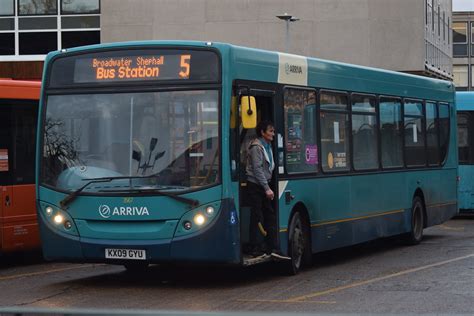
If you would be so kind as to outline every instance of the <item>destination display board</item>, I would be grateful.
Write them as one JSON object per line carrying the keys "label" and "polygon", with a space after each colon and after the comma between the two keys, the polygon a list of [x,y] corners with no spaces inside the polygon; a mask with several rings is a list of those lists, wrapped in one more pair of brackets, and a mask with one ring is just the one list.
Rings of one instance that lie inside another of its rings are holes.
{"label": "destination display board", "polygon": [[189,79],[192,65],[192,54],[162,55],[157,54],[153,55],[124,56],[100,58],[101,57],[85,58],[75,60],[74,82],[78,83],[100,81],[119,81],[142,80],[174,80],[172,79],[184,80]]}
{"label": "destination display board", "polygon": [[219,81],[219,59],[216,53],[212,51],[200,50],[156,49],[129,49],[127,50],[119,50],[85,53],[76,55],[60,57],[53,61],[49,86],[55,87],[72,86],[79,84],[103,84],[130,83],[140,81]]}

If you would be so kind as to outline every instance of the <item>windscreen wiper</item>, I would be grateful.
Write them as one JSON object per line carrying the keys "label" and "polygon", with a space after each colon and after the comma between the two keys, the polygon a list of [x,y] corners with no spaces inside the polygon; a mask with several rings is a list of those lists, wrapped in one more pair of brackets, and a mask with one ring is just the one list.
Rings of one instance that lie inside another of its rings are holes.
{"label": "windscreen wiper", "polygon": [[148,176],[130,176],[108,177],[95,178],[87,179],[82,179],[82,181],[88,181],[81,187],[67,195],[64,199],[60,201],[60,207],[63,209],[73,201],[76,199],[80,192],[81,192],[88,186],[93,183],[110,182],[114,180],[125,179],[142,179],[156,177],[156,175],[152,175]]}
{"label": "windscreen wiper", "polygon": [[[110,182],[114,180],[129,179],[129,180],[138,179],[144,179],[156,177],[156,175],[152,175],[148,176],[131,176],[109,177],[87,179],[83,179],[83,181],[89,181],[81,187],[67,195],[64,199],[60,201],[60,205],[62,209],[65,209],[67,205],[68,205],[77,198],[78,195],[88,186],[93,183]],[[199,205],[199,201],[194,199],[185,198],[171,193],[164,192],[160,190],[154,189],[133,189],[129,190],[101,190],[98,192],[121,193],[125,192],[136,193],[151,193],[172,198],[181,202],[186,203],[190,205],[195,206]]]}
{"label": "windscreen wiper", "polygon": [[156,194],[156,195],[169,197],[181,202],[188,204],[194,207],[198,206],[200,202],[198,201],[199,200],[186,198],[172,193],[161,191],[163,190],[155,189],[132,189],[128,190],[101,190],[98,192],[117,193],[125,193],[123,192],[132,193],[139,193]]}
{"label": "windscreen wiper", "polygon": [[65,198],[61,200],[59,204],[60,204],[61,209],[65,209],[66,208],[68,204],[75,200],[79,193],[84,190],[87,186],[93,183],[108,182],[114,180],[110,178],[106,179],[102,178],[99,178],[97,179],[90,180],[81,187],[78,189],[68,194]]}

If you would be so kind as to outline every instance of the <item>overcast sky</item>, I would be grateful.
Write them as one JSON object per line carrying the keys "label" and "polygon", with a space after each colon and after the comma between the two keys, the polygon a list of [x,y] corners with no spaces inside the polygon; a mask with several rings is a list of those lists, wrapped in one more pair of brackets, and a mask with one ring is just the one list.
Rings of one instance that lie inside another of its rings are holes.
{"label": "overcast sky", "polygon": [[474,0],[453,0],[453,11],[474,11]]}

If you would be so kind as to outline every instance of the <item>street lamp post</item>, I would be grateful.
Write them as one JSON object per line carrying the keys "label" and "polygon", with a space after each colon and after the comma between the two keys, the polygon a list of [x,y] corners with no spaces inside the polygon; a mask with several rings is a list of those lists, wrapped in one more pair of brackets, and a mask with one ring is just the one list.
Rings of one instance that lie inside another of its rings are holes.
{"label": "street lamp post", "polygon": [[285,40],[286,52],[289,53],[290,43],[289,26],[291,21],[292,22],[299,21],[300,19],[294,16],[287,14],[289,13],[285,13],[282,15],[277,15],[276,17],[286,22],[286,33]]}

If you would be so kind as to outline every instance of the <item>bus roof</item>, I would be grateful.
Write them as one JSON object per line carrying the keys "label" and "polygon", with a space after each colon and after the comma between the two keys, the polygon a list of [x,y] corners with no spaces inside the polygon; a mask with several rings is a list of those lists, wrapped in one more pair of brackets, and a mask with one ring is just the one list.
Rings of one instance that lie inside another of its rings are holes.
{"label": "bus roof", "polygon": [[[291,56],[306,60],[307,66],[307,85],[313,87],[380,94],[413,97],[450,102],[454,102],[454,86],[452,82],[388,70],[368,67],[321,59],[287,54],[277,52],[239,46],[225,43],[192,41],[133,41],[94,45],[68,49],[67,52],[82,52],[90,50],[147,47],[153,46],[217,48],[226,60],[232,60],[230,64],[223,64],[224,76],[228,75],[232,78],[279,83],[279,70],[281,65],[280,56]],[[47,62],[62,52],[57,51],[49,54],[46,60]]]}
{"label": "bus roof", "polygon": [[474,92],[456,92],[456,107],[458,111],[461,110],[474,110]]}
{"label": "bus roof", "polygon": [[16,80],[8,79],[0,79],[0,99],[22,99],[39,100],[41,83],[42,82],[36,81]]}
{"label": "bus roof", "polygon": [[[377,68],[368,67],[321,59],[308,57],[307,61],[308,67],[308,86],[326,89],[332,89],[359,92],[375,93],[385,95],[393,95],[405,97],[419,98],[450,102],[454,102],[454,87],[453,82]],[[233,46],[234,53],[235,71],[239,73],[236,77],[242,77],[244,73],[251,74],[254,80],[270,81],[268,77],[278,78],[279,57],[280,53]]]}

